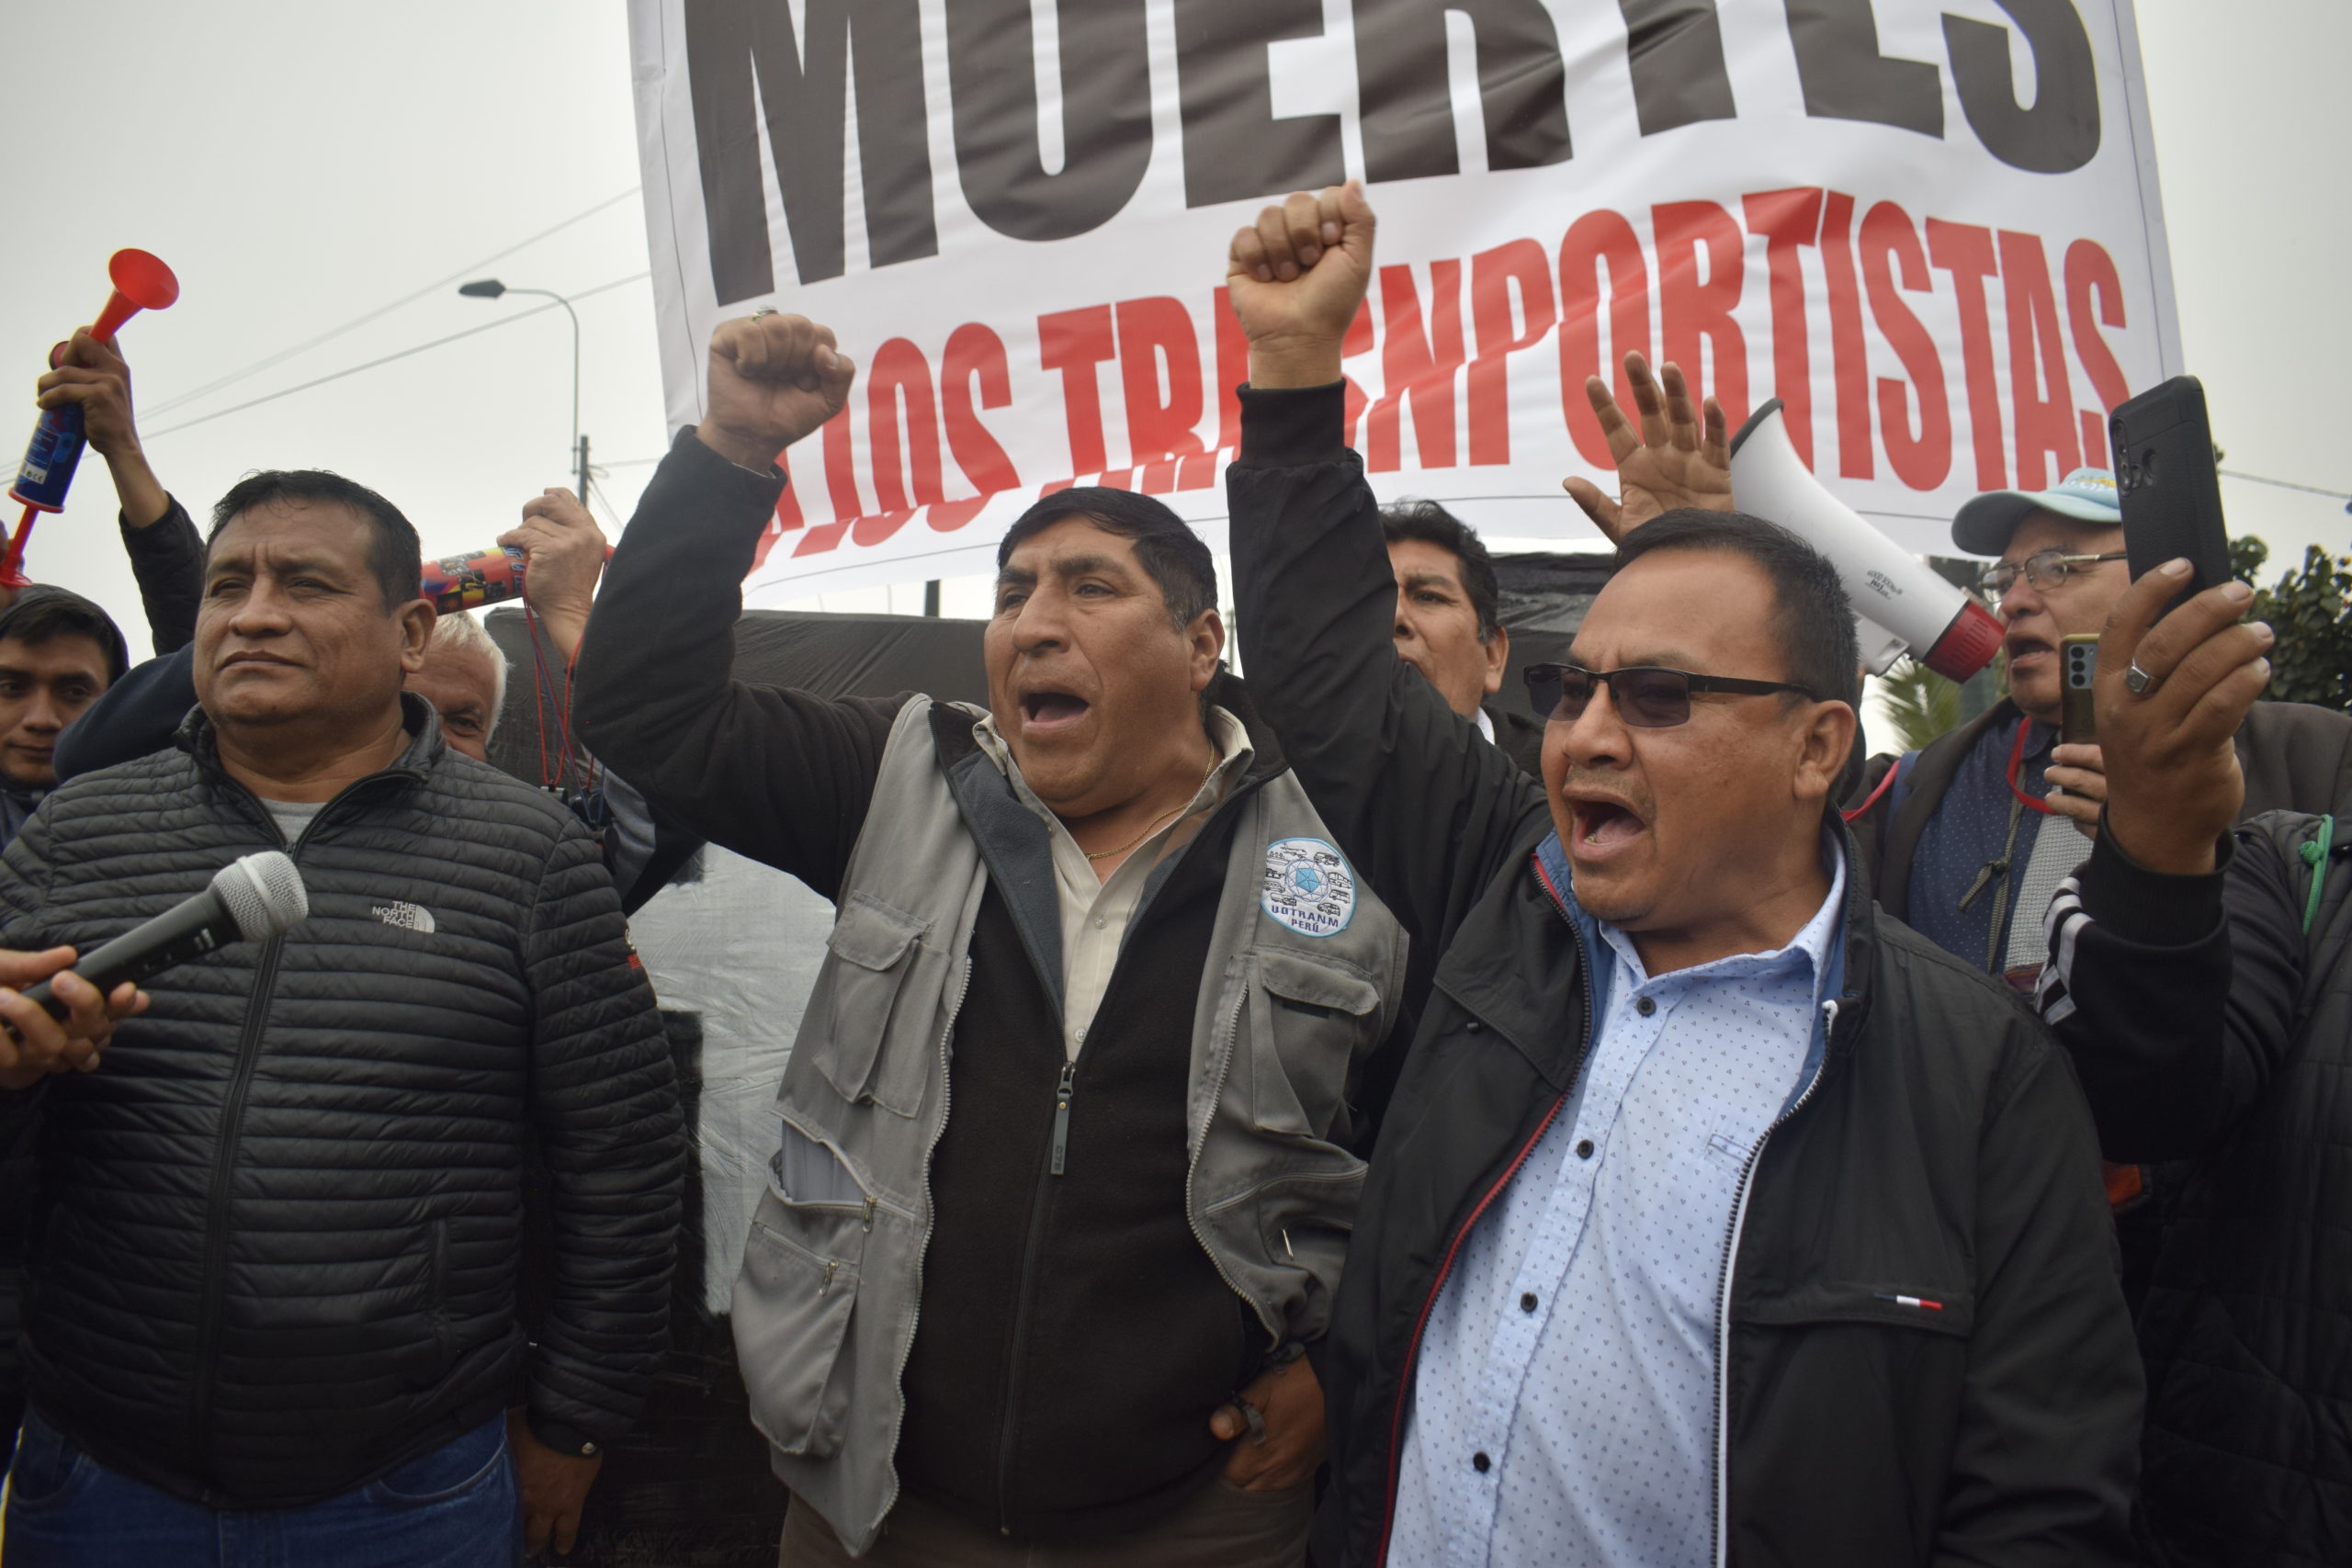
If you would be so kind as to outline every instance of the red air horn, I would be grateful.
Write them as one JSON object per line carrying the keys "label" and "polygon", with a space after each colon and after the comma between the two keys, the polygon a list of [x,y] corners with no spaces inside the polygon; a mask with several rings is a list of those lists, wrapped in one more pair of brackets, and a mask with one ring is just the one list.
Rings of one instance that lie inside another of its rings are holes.
{"label": "red air horn", "polygon": [[[25,508],[0,561],[0,588],[18,590],[30,582],[23,571],[24,552],[30,530],[39,513],[61,510],[86,442],[83,407],[76,402],[44,411],[8,496]],[[108,265],[113,293],[90,330],[96,342],[110,343],[119,328],[141,310],[163,310],[175,302],[180,288],[171,269],[154,254],[128,247],[114,254]],[[65,344],[60,344],[52,351],[49,362],[53,369],[62,362]]]}

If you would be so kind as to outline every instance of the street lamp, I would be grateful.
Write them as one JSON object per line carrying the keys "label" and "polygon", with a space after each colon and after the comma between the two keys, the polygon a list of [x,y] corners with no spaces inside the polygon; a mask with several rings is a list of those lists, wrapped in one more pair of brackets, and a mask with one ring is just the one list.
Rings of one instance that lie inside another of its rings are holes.
{"label": "street lamp", "polygon": [[564,308],[571,321],[573,355],[572,416],[573,444],[578,468],[578,496],[582,508],[590,507],[589,441],[580,429],[581,344],[579,321],[571,301],[562,295],[543,288],[510,288],[496,278],[473,280],[461,285],[457,292],[467,298],[495,299],[508,294],[541,296],[554,300]]}

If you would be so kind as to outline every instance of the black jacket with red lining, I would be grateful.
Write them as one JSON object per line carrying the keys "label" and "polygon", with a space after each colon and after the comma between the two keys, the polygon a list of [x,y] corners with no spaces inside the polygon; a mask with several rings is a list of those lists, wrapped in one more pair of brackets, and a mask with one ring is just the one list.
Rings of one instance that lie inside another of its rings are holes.
{"label": "black jacket with red lining", "polygon": [[[1746,1564],[2124,1563],[2143,1383],[2119,1282],[2090,1121],[2066,1059],[2018,998],[1877,911],[1856,874],[1842,919],[1843,994],[1815,1089],[1757,1156],[1732,1272],[1719,1450],[1727,1457],[1717,1560]],[[1330,1565],[1384,1562],[1421,1330],[1464,1236],[1489,1210],[1577,1081],[1592,1022],[1576,909],[1546,886],[1536,854],[1552,831],[1544,794],[1390,651],[1395,592],[1371,492],[1343,439],[1337,388],[1244,394],[1243,452],[1228,477],[1238,610],[1254,694],[1325,823],[1412,934],[1418,1033],[1386,1106],[1324,1363],[1333,1474],[1317,1531],[1317,1561]],[[1891,1294],[1939,1301],[1933,1313],[1883,1299]]]}

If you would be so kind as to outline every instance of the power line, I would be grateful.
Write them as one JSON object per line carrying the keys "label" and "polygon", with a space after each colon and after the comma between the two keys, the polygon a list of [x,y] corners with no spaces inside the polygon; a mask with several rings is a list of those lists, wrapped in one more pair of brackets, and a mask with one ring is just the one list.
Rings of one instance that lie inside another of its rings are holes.
{"label": "power line", "polygon": [[2352,494],[2226,468],[2217,468],[2217,472],[2222,476],[2286,490],[2322,496],[2329,499],[2352,502]]}
{"label": "power line", "polygon": [[607,515],[613,523],[616,535],[625,527],[627,520],[620,513],[618,508],[605,494],[594,471],[595,466],[592,465],[589,485],[594,502],[601,502]]}
{"label": "power line", "polygon": [[[486,332],[492,331],[560,307],[551,302],[503,316],[485,323],[453,333],[234,405],[146,434],[149,439],[188,429]],[[643,271],[569,296],[576,302],[650,277],[650,271]]]}
{"label": "power line", "polygon": [[404,296],[317,335],[187,392],[172,397],[145,410],[152,414],[168,412],[343,335],[443,288],[638,194],[640,187],[633,186],[532,236]]}

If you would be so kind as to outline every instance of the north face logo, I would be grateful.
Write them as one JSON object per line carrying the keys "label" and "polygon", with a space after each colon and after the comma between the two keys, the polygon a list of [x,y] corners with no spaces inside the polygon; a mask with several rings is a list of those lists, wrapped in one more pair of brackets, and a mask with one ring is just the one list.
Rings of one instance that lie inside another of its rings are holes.
{"label": "north face logo", "polygon": [[436,929],[433,915],[427,908],[410,903],[398,901],[384,905],[372,907],[371,913],[386,924],[422,933],[433,933]]}

